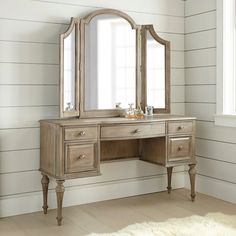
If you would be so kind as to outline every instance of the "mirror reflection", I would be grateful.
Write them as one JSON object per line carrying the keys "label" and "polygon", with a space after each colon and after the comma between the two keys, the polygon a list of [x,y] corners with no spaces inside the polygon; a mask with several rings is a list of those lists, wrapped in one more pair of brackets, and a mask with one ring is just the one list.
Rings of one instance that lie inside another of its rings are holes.
{"label": "mirror reflection", "polygon": [[74,27],[72,31],[64,40],[64,111],[70,111],[75,109],[75,29]]}
{"label": "mirror reflection", "polygon": [[146,77],[147,83],[146,87],[147,101],[147,105],[152,106],[155,108],[165,108],[165,53],[165,45],[162,44],[156,41],[150,33],[151,32],[147,31],[146,42]]}
{"label": "mirror reflection", "polygon": [[132,29],[130,23],[123,18],[118,16],[102,14],[95,17],[91,20],[89,24],[85,26],[85,99],[85,110],[110,109],[115,109],[117,103],[123,108],[127,108],[129,103],[133,103],[135,106],[136,98],[136,31]]}

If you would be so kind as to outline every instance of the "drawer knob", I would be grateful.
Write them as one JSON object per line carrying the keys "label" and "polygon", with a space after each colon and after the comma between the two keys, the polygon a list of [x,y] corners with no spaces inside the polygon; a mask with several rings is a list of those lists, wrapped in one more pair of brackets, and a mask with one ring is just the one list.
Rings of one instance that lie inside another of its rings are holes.
{"label": "drawer knob", "polygon": [[138,129],[136,129],[132,132],[135,134],[140,133],[142,131]]}
{"label": "drawer knob", "polygon": [[178,126],[177,130],[179,130],[179,131],[183,129],[185,127],[181,126]]}
{"label": "drawer knob", "polygon": [[179,146],[178,149],[178,151],[182,151],[183,150],[183,146]]}
{"label": "drawer knob", "polygon": [[86,158],[86,156],[87,155],[83,154],[79,156],[78,159],[81,160]]}
{"label": "drawer knob", "polygon": [[77,134],[80,136],[84,136],[85,135],[85,131],[81,131]]}

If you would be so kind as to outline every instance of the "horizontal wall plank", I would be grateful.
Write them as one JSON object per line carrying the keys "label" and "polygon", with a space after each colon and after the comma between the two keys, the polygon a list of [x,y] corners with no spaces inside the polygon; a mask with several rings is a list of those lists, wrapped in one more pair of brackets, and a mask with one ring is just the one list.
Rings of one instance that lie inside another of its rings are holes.
{"label": "horizontal wall plank", "polygon": [[30,43],[8,42],[2,42],[4,41],[0,42],[0,52],[1,50],[0,59],[0,63],[3,62],[11,62],[32,63],[53,64],[58,64],[59,62],[59,45],[49,44],[34,44]]}
{"label": "horizontal wall plank", "polygon": [[[32,1],[22,0],[19,4],[19,2],[15,0],[13,1],[9,1],[0,8],[0,14],[2,18],[26,20],[44,22],[59,23],[68,24],[70,20],[70,17],[82,17],[93,11],[98,9],[93,7],[86,7],[70,5],[47,3],[35,1],[31,2]],[[130,15],[136,22],[138,24],[150,24],[156,22],[155,27],[158,31],[167,32],[184,33],[184,17],[176,17],[164,15],[148,14],[132,11],[125,12]],[[137,4],[133,5],[136,6]]]}
{"label": "horizontal wall plank", "polygon": [[29,84],[27,85],[34,84],[59,84],[59,66],[57,65],[51,65],[29,64],[24,64],[0,63],[0,84],[16,84],[20,85]]}
{"label": "horizontal wall plank", "polygon": [[[137,161],[125,161],[109,163],[105,163],[101,165],[101,171],[102,175],[94,177],[84,178],[69,180],[65,182],[65,187],[81,186],[91,184],[95,184],[110,181],[125,180],[125,179],[145,177],[163,174],[167,173],[165,168],[145,162],[136,160]],[[41,175],[39,171],[30,171],[28,172],[21,172],[17,173],[5,174],[0,175],[1,189],[1,195],[3,196],[22,193],[37,191],[41,191]],[[49,187],[50,189],[54,189],[56,185],[55,180],[52,180]],[[175,168],[175,171],[183,171],[183,167]],[[121,172],[120,170],[124,170]],[[21,184],[24,183],[24,185]]]}
{"label": "horizontal wall plank", "polygon": [[185,71],[185,80],[187,85],[196,84],[216,84],[216,68],[214,65],[213,67],[209,67],[191,68],[186,68]]}
{"label": "horizontal wall plank", "polygon": [[171,69],[171,85],[184,85],[185,83],[185,72],[184,74],[185,70],[183,69]]}
{"label": "horizontal wall plank", "polygon": [[12,128],[29,127],[38,127],[39,125],[39,120],[42,119],[58,118],[59,116],[59,107],[57,106],[50,106],[48,107],[44,106],[38,107],[0,107],[0,129]]}
{"label": "horizontal wall plank", "polygon": [[[66,189],[65,199],[64,200],[63,205],[68,207],[69,206],[101,201],[132,196],[137,195],[151,193],[153,192],[166,191],[166,175],[160,175],[151,177],[126,180],[121,181],[104,183],[95,185],[84,186],[71,188]],[[0,212],[0,217],[4,217],[18,214],[22,214],[37,211],[42,211],[42,191],[28,194],[23,194],[15,195],[11,197],[2,197],[0,200],[1,211]],[[173,173],[173,178],[172,185],[173,189],[180,188],[184,187],[184,173]],[[48,203],[50,209],[56,208],[56,198],[54,190],[49,190]]]}
{"label": "horizontal wall plank", "polygon": [[171,114],[178,115],[185,115],[185,103],[171,103]]}
{"label": "horizontal wall plank", "polygon": [[216,159],[220,161],[231,162],[236,164],[236,155],[235,157],[236,149],[236,145],[234,144],[227,143],[214,141],[213,140],[197,139],[196,140],[196,155]]}
{"label": "horizontal wall plank", "polygon": [[0,88],[0,107],[3,106],[7,107],[8,106],[26,106],[47,105],[58,105],[59,101],[57,100],[59,100],[58,96],[59,92],[58,86],[26,86],[28,85],[21,86],[1,85]]}
{"label": "horizontal wall plank", "polygon": [[185,86],[172,86],[171,89],[171,102],[179,102],[184,103],[185,101]]}
{"label": "horizontal wall plank", "polygon": [[39,149],[34,149],[32,150],[24,150],[16,151],[0,152],[0,174],[12,172],[18,172],[34,170],[38,170],[39,168]]}
{"label": "horizontal wall plank", "polygon": [[187,0],[185,3],[185,16],[192,16],[190,15],[198,14],[204,12],[211,11],[216,9],[216,0],[197,0],[199,1],[191,0]]}
{"label": "horizontal wall plank", "polygon": [[59,43],[59,34],[65,32],[68,27],[67,25],[59,24],[54,24],[37,22],[29,21],[21,21],[6,19],[0,19],[0,27],[1,29],[0,40],[15,41],[33,42],[50,43]]}
{"label": "horizontal wall plank", "polygon": [[216,106],[215,104],[199,103],[186,103],[185,111],[187,116],[193,116],[198,118],[196,119],[203,120],[212,121],[214,120],[214,116],[216,112]]}
{"label": "horizontal wall plank", "polygon": [[185,67],[184,58],[185,55],[184,52],[171,51],[171,67],[176,68],[183,68]]}
{"label": "horizontal wall plank", "polygon": [[189,50],[205,48],[212,47],[216,47],[216,30],[214,29],[212,30],[204,31],[185,35],[185,50]]}
{"label": "horizontal wall plank", "polygon": [[236,174],[235,176],[236,168],[236,164],[234,164],[223,162],[218,161],[204,158],[200,157],[197,157],[197,161],[198,165],[197,166],[197,170],[198,174],[204,175],[222,180],[235,183],[236,185]]}
{"label": "horizontal wall plank", "polygon": [[223,142],[236,143],[236,128],[229,127],[215,126],[213,122],[209,122],[197,121],[197,125],[196,134],[197,137],[207,139],[221,141]]}
{"label": "horizontal wall plank", "polygon": [[[152,14],[164,14],[176,16],[184,16],[184,3],[178,0],[148,0],[144,2],[140,1],[137,5],[137,0],[129,0],[128,2],[125,0],[114,1],[106,0],[101,1],[93,0],[84,0],[80,1],[76,0],[51,0],[50,2],[60,3],[63,4],[72,4],[80,6],[88,6],[93,7],[93,6],[101,8],[114,8],[128,11],[143,12],[149,13]],[[48,3],[47,2],[49,1],[40,0],[36,0],[39,1]]]}
{"label": "horizontal wall plank", "polygon": [[0,150],[3,151],[15,150],[26,149],[30,149],[39,148],[39,128],[29,128],[25,129],[16,129],[0,130]]}
{"label": "horizontal wall plank", "polygon": [[194,102],[207,103],[214,103],[216,100],[216,90],[215,85],[196,85],[194,86],[186,86],[185,90],[186,102],[190,103]]}
{"label": "horizontal wall plank", "polygon": [[171,50],[180,50],[184,51],[185,47],[184,49],[184,35],[182,34],[175,34],[163,33],[159,33],[157,32],[158,35],[162,38],[171,42],[170,43]]}
{"label": "horizontal wall plank", "polygon": [[216,65],[216,49],[214,48],[210,48],[208,49],[199,50],[193,51],[189,51],[185,52],[185,67],[192,67],[209,66]]}
{"label": "horizontal wall plank", "polygon": [[216,15],[215,11],[213,12],[208,12],[203,14],[197,15],[190,17],[185,18],[185,33],[187,34],[200,31],[212,29],[216,28]]}

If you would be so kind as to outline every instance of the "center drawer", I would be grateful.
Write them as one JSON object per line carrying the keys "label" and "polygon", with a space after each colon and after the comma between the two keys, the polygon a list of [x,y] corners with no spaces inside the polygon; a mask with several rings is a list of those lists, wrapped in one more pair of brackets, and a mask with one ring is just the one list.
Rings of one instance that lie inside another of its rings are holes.
{"label": "center drawer", "polygon": [[65,149],[65,173],[70,173],[88,171],[96,169],[98,164],[96,150],[97,150],[96,143],[86,143],[84,144],[66,144]]}
{"label": "center drawer", "polygon": [[134,125],[130,125],[124,124],[126,125],[121,125],[107,126],[101,127],[101,139],[106,139],[110,138],[117,139],[125,139],[137,137],[138,138],[159,136],[165,134],[165,122],[159,122],[161,123]]}

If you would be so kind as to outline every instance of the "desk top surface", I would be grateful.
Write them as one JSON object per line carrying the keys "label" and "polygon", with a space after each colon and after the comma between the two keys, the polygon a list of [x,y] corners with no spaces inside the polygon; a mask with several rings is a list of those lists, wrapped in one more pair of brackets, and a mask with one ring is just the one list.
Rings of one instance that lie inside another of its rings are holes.
{"label": "desk top surface", "polygon": [[125,124],[146,123],[156,122],[167,121],[174,121],[189,120],[193,120],[197,119],[195,117],[191,117],[176,115],[164,115],[156,114],[152,116],[144,116],[144,118],[140,119],[133,119],[121,117],[98,118],[72,118],[58,119],[54,119],[40,120],[41,123],[51,123],[56,124],[61,126],[82,125],[91,125],[96,124],[94,125],[105,124]]}

